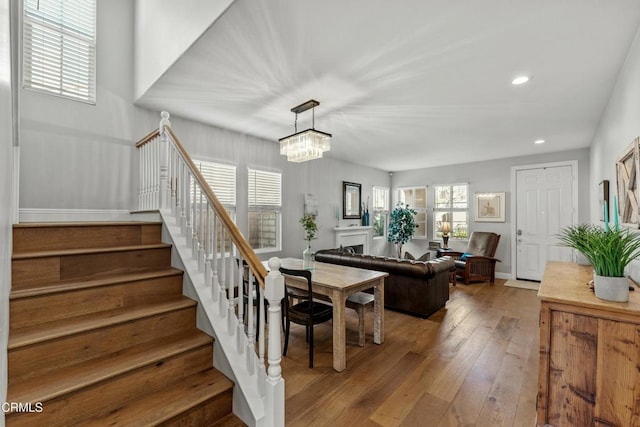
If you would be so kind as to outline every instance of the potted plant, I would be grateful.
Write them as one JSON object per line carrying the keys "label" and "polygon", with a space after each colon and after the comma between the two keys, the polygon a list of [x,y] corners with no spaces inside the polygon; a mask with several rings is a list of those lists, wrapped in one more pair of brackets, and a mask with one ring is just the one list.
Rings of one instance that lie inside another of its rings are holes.
{"label": "potted plant", "polygon": [[415,219],[417,211],[402,203],[398,203],[390,215],[390,223],[389,223],[387,240],[395,244],[397,251],[397,257],[402,258],[402,245],[411,240],[416,228]]}
{"label": "potted plant", "polygon": [[563,245],[577,250],[587,258],[594,268],[594,289],[596,296],[602,299],[621,302],[628,301],[629,288],[627,279],[624,275],[625,267],[633,260],[640,256],[640,234],[616,227],[615,229],[603,229],[595,225],[587,224],[567,227],[561,230],[559,238]]}
{"label": "potted plant", "polygon": [[311,240],[314,238],[318,228],[315,220],[315,216],[311,214],[305,214],[299,221],[302,225],[305,232],[305,238],[308,242],[307,248],[303,252],[303,268],[308,269],[313,269],[314,265],[314,255],[310,245]]}

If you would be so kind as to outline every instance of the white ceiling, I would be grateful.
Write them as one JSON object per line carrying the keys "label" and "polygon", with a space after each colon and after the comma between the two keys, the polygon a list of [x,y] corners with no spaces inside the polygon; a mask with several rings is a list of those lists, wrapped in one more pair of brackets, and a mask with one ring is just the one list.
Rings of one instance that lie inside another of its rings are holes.
{"label": "white ceiling", "polygon": [[[397,0],[236,0],[203,36],[156,83],[137,103],[157,110],[166,109],[173,114],[275,141],[293,132],[294,116],[289,109],[312,98],[321,102],[315,110],[315,128],[333,134],[330,156],[388,171],[403,170],[588,147],[640,22],[640,0]],[[534,78],[524,86],[511,86],[513,76],[530,73]],[[299,114],[298,130],[310,127],[311,113]],[[536,146],[532,141],[542,138],[548,142]]]}

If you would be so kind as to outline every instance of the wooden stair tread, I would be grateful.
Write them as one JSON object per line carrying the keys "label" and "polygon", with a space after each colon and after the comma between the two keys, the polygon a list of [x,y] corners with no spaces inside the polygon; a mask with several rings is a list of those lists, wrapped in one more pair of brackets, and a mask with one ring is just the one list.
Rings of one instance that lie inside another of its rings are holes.
{"label": "wooden stair tread", "polygon": [[91,227],[114,226],[139,225],[160,225],[163,223],[159,221],[110,221],[100,222],[82,221],[80,222],[22,222],[17,224],[13,224],[13,228],[36,228],[59,227],[80,227],[84,226]]}
{"label": "wooden stair tread", "polygon": [[212,342],[212,338],[195,329],[193,334],[185,336],[175,336],[170,339],[166,338],[136,346],[130,347],[123,351],[87,361],[70,367],[66,367],[36,378],[31,378],[25,381],[13,384],[8,390],[7,401],[26,402],[44,402],[63,395],[134,370],[172,357],[189,350],[197,348]]}
{"label": "wooden stair tread", "polygon": [[132,272],[127,272],[119,273],[94,279],[87,278],[73,279],[46,286],[32,286],[11,291],[10,300],[14,300],[36,296],[66,292],[97,287],[106,286],[155,278],[159,278],[176,275],[182,275],[184,271],[171,267],[165,268],[157,268]]}
{"label": "wooden stair tread", "polygon": [[9,337],[8,350],[49,340],[92,330],[98,328],[109,326],[170,311],[196,306],[196,301],[182,297],[164,302],[138,306],[134,308],[130,307],[119,308],[60,320],[12,330]]}
{"label": "wooden stair tread", "polygon": [[121,252],[136,250],[157,249],[171,247],[171,244],[163,243],[156,243],[152,244],[146,244],[108,247],[90,248],[72,249],[41,251],[18,252],[14,252],[12,256],[12,260],[61,256],[91,254]]}
{"label": "wooden stair tread", "polygon": [[244,427],[248,425],[243,422],[234,414],[230,413],[213,424],[211,427]]}
{"label": "wooden stair tread", "polygon": [[104,416],[89,421],[83,426],[125,426],[138,425],[153,426],[167,421],[221,394],[232,391],[233,383],[217,370],[212,368],[187,377],[168,385],[166,389],[147,395],[128,404]]}

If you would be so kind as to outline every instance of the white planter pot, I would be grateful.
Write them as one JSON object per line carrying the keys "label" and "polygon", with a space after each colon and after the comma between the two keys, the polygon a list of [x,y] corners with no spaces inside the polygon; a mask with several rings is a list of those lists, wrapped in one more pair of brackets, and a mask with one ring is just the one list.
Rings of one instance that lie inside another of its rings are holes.
{"label": "white planter pot", "polygon": [[629,297],[629,285],[626,277],[613,277],[601,276],[594,274],[594,289],[596,297],[609,301],[620,302],[627,302]]}

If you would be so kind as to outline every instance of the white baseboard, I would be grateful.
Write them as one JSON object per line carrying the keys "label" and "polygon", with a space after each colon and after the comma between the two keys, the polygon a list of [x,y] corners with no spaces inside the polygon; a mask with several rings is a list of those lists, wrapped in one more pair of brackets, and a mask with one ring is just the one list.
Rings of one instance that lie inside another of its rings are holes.
{"label": "white baseboard", "polygon": [[86,222],[109,221],[160,221],[160,216],[158,212],[153,212],[133,213],[127,210],[105,210],[83,209],[35,209],[25,208],[19,210],[19,223],[30,222]]}
{"label": "white baseboard", "polygon": [[508,273],[506,273],[496,272],[495,275],[496,278],[504,279],[508,280],[513,278],[512,274]]}

